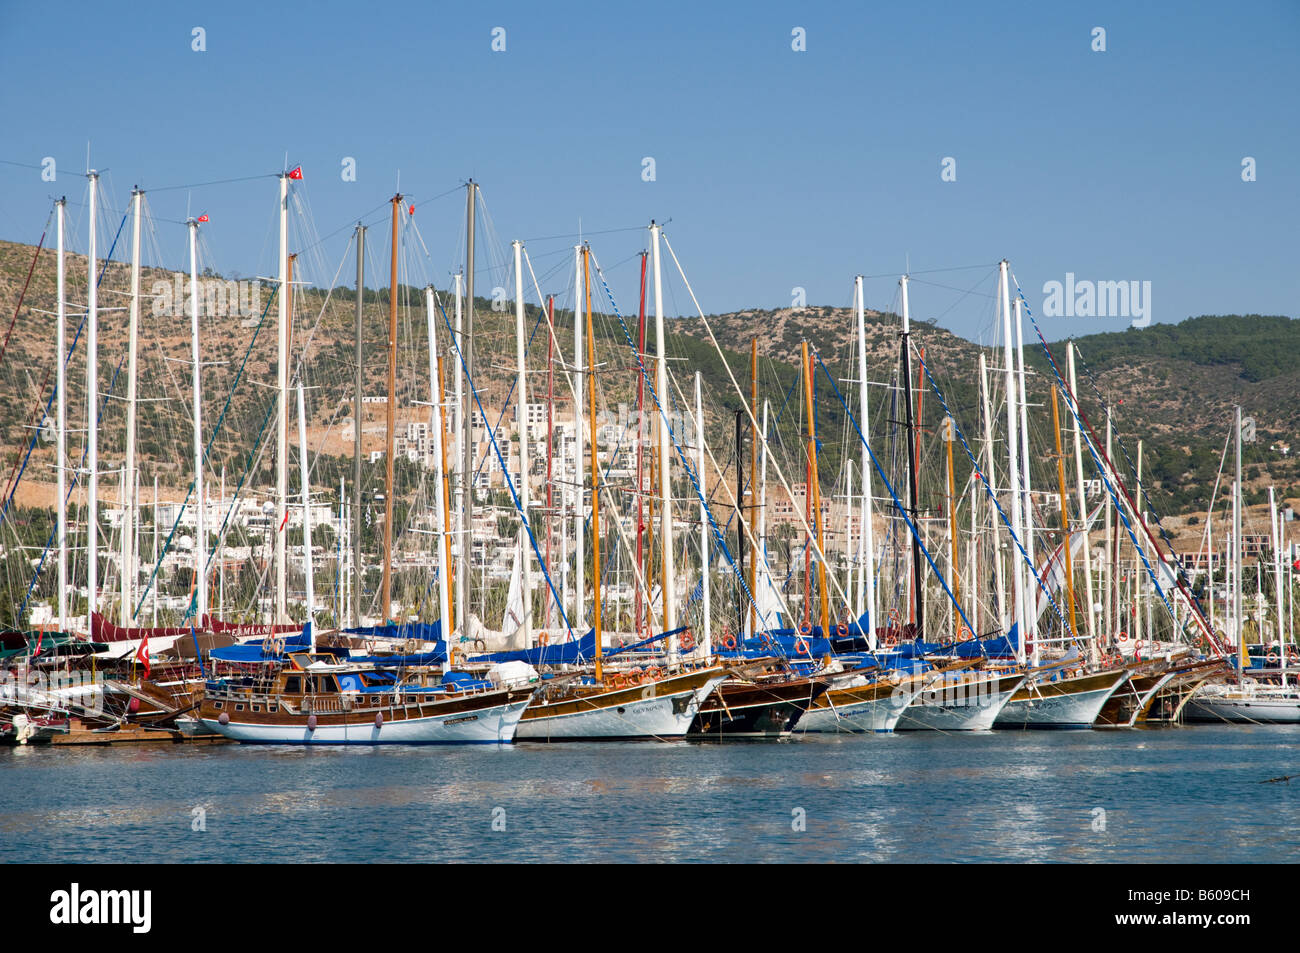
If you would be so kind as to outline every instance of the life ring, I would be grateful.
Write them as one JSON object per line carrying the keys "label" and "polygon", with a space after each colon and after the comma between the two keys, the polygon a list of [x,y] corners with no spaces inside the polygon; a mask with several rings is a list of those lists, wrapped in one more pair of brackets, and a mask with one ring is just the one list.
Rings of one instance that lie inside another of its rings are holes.
{"label": "life ring", "polygon": [[660,669],[656,667],[650,667],[645,670],[642,681],[645,683],[656,681],[663,675]]}
{"label": "life ring", "polygon": [[633,670],[627,674],[627,683],[630,688],[640,684],[642,680],[642,676],[639,671]]}
{"label": "life ring", "polygon": [[812,628],[810,624],[804,623],[800,628],[800,632],[802,636],[807,636],[811,635]]}
{"label": "life ring", "polygon": [[1129,638],[1127,631],[1121,630],[1118,634],[1117,638],[1118,642],[1122,644],[1127,642]]}
{"label": "life ring", "polygon": [[681,651],[688,652],[692,651],[695,646],[695,640],[692,633],[689,629],[681,636]]}
{"label": "life ring", "polygon": [[283,654],[285,646],[285,641],[283,637],[277,637],[272,640],[272,644],[273,654],[278,655]]}
{"label": "life ring", "polygon": [[806,656],[810,655],[810,647],[806,638],[801,637],[795,641],[795,648],[797,655]]}
{"label": "life ring", "polygon": [[849,629],[846,623],[841,622],[837,626],[837,633],[842,637],[847,636]]}
{"label": "life ring", "polygon": [[477,655],[486,652],[486,642],[481,638],[476,638],[473,642],[474,649]]}
{"label": "life ring", "polygon": [[1270,652],[1267,656],[1267,664],[1271,665],[1278,663],[1278,655],[1274,652]]}
{"label": "life ring", "polygon": [[958,632],[957,641],[962,642],[973,640],[975,637],[969,626],[962,625]]}
{"label": "life ring", "polygon": [[735,637],[729,633],[727,633],[722,640],[724,647],[729,650],[735,650],[737,646],[737,642]]}
{"label": "life ring", "polygon": [[613,688],[620,689],[626,686],[627,680],[623,674],[617,673],[610,680]]}
{"label": "life ring", "polygon": [[544,631],[538,633],[538,643],[540,647],[545,647],[549,645],[549,634]]}

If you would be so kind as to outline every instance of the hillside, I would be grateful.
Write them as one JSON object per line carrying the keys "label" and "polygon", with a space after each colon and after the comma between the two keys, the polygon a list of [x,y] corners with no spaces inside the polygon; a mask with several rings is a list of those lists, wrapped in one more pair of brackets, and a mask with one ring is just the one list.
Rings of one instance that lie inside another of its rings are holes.
{"label": "hillside", "polygon": [[[1256,503],[1270,483],[1284,488],[1284,496],[1300,497],[1300,461],[1269,446],[1293,443],[1300,429],[1300,323],[1285,317],[1249,315],[1191,318],[1185,322],[1083,337],[1076,342],[1099,391],[1108,396],[1118,434],[1134,457],[1139,438],[1145,442],[1144,469],[1153,489],[1152,502],[1162,514],[1194,513],[1209,501],[1234,404],[1255,421],[1256,440],[1245,449],[1247,487]],[[265,322],[225,313],[203,318],[205,432],[222,419],[212,458],[228,468],[232,485],[247,467],[253,484],[265,486],[273,463],[269,452],[254,456],[255,436],[267,432],[276,354],[274,295],[262,287]],[[158,475],[164,497],[183,495],[189,472],[189,318],[154,314],[148,307],[142,320],[140,438],[143,485]],[[328,455],[313,472],[316,484],[336,488],[350,444],[341,438],[350,410],[354,292],[342,287],[327,298],[322,290],[301,290],[295,302],[295,352],[309,335],[309,441]],[[853,316],[848,309],[812,307],[709,316],[737,379],[747,391],[749,338],[758,335],[763,395],[778,404],[794,382],[800,343],[806,336],[838,378],[853,377]],[[0,368],[6,395],[0,402],[0,433],[7,475],[21,459],[52,386],[55,290],[53,253],[42,251]],[[711,446],[724,466],[737,399],[698,318],[670,321],[668,347],[683,390],[690,399],[686,367],[703,373]],[[972,441],[978,428],[977,345],[921,319],[912,337]],[[494,421],[513,382],[514,316],[479,298],[476,310],[476,344],[484,407]],[[412,403],[429,399],[422,291],[400,288],[399,422],[427,417],[428,410]],[[127,266],[110,263],[100,290],[101,316],[101,386],[106,392],[125,353]],[[0,331],[7,329],[35,250],[30,246],[0,241]],[[382,394],[387,290],[365,295],[366,386]],[[897,367],[897,319],[892,315],[868,312],[868,361],[872,380],[888,380]],[[109,400],[101,423],[101,461],[107,470],[120,465],[125,414],[119,401]],[[48,507],[50,450],[38,441],[18,501]],[[1030,398],[1044,430],[1051,422],[1042,350],[1030,347]],[[69,341],[85,308],[85,258],[69,256]],[[80,347],[69,368],[70,426],[84,428],[84,355]],[[603,362],[628,351],[622,330],[611,316],[596,315],[598,346]],[[601,373],[599,385],[606,405],[633,401],[634,374]],[[383,404],[369,406],[363,429],[365,451],[381,449]],[[1084,407],[1100,435],[1105,421],[1091,383],[1080,382]],[[939,413],[932,394],[925,394],[921,425],[932,435]],[[1054,480],[1044,434],[1042,449],[1040,484]],[[819,414],[836,401],[827,383],[818,381]],[[148,271],[143,286],[172,281],[172,273]],[[557,311],[556,328],[572,329],[572,314]],[[1001,354],[989,352],[990,371],[1000,367]],[[571,329],[559,333],[561,346],[571,346]],[[556,393],[567,406],[567,394],[557,379]],[[529,307],[529,327],[535,326],[539,311]],[[79,453],[80,435],[72,435],[72,454]],[[1063,360],[1064,343],[1052,347]]]}

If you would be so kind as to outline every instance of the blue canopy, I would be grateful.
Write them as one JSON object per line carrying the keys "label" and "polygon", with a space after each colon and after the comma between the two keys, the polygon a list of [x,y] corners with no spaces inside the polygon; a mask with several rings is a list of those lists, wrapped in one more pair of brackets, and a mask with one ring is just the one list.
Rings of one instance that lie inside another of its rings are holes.
{"label": "blue canopy", "polygon": [[429,623],[420,623],[410,622],[398,624],[391,623],[380,626],[367,626],[343,629],[346,634],[368,638],[413,639],[430,642],[439,642],[442,638],[441,619]]}
{"label": "blue canopy", "polygon": [[593,629],[580,639],[530,649],[493,653],[473,657],[475,661],[498,662],[522,661],[534,666],[543,665],[570,664],[595,657],[595,633]]}
{"label": "blue canopy", "polygon": [[[311,641],[309,623],[306,623],[301,633],[273,639],[269,636],[260,640],[213,649],[210,653],[211,660],[235,663],[256,664],[279,661],[288,653],[309,648]],[[284,652],[267,651],[267,647],[279,641],[283,637]]]}
{"label": "blue canopy", "polygon": [[1007,635],[961,642],[952,647],[952,654],[960,658],[974,658],[986,656],[992,658],[1013,658],[1017,656],[1018,636],[1018,623],[1013,623]]}

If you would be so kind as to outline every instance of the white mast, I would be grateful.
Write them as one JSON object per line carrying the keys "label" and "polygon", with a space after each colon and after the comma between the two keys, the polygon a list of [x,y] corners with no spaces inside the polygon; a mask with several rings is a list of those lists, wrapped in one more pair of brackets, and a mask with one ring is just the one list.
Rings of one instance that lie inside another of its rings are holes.
{"label": "white mast", "polygon": [[[982,351],[979,356],[981,401],[982,405],[985,472],[989,489],[996,496],[996,471],[994,463],[993,419],[986,356]],[[1008,605],[1001,547],[997,543],[998,534],[993,509],[989,508],[992,533],[992,556],[995,578],[995,592],[997,603],[997,623],[1003,630],[1007,630],[1014,616]]]}
{"label": "white mast", "polygon": [[[768,563],[766,545],[766,498],[768,447],[767,437],[768,429],[769,403],[765,398],[763,408],[763,425],[760,455],[759,510],[758,534],[755,543],[758,558],[756,564],[762,572],[761,580],[756,574],[754,600],[758,599],[757,592],[766,592],[766,587],[773,585],[770,578],[771,568]],[[771,628],[777,620],[764,620],[766,627]],[[701,489],[703,489],[703,482],[701,477]]]}
{"label": "white mast", "polygon": [[859,553],[859,568],[864,596],[860,598],[856,609],[859,619],[864,610],[868,616],[869,629],[868,640],[871,651],[876,648],[875,631],[878,625],[874,571],[874,538],[871,472],[872,468],[868,446],[870,436],[863,275],[855,277],[855,295],[857,303],[858,369],[860,382],[859,423],[864,439],[861,454],[862,493]]}
{"label": "white mast", "polygon": [[1276,598],[1278,651],[1281,686],[1286,687],[1286,647],[1284,635],[1283,610],[1283,588],[1282,539],[1281,526],[1276,505],[1274,487],[1269,487],[1270,533],[1273,548]]}
{"label": "white mast", "polygon": [[312,555],[312,536],[310,507],[309,460],[307,451],[305,401],[303,383],[299,377],[297,392],[297,399],[299,442],[299,451],[303,516],[304,569],[306,597],[306,620],[308,624],[310,650],[315,651],[315,638],[314,615],[315,604],[314,593],[314,569]]}
{"label": "white mast", "polygon": [[97,412],[99,400],[98,381],[98,345],[97,244],[96,240],[97,216],[98,172],[88,172],[90,205],[89,214],[87,353],[87,383],[86,392],[87,436],[87,630],[93,634],[93,616],[97,603],[98,577],[98,428]]}
{"label": "white mast", "polygon": [[195,599],[195,625],[201,627],[207,610],[206,591],[206,526],[203,475],[202,469],[203,453],[201,422],[201,375],[199,329],[199,287],[197,279],[197,245],[198,221],[191,218],[188,222],[190,237],[192,365],[193,414],[194,491],[196,504],[196,528],[193,547]]}
{"label": "white mast", "polygon": [[123,476],[126,496],[124,502],[121,539],[121,601],[120,622],[123,627],[129,626],[134,606],[134,589],[136,578],[136,552],[134,526],[137,502],[136,481],[136,464],[137,358],[140,305],[141,259],[140,255],[142,191],[136,188],[132,194],[133,204],[132,262],[130,275],[131,291],[128,339],[128,376],[125,468]]}
{"label": "white mast", "polygon": [[575,432],[574,477],[576,504],[574,511],[575,559],[573,626],[579,639],[585,635],[585,558],[584,551],[585,507],[584,430],[585,426],[583,404],[585,385],[583,374],[584,351],[583,284],[582,245],[575,245],[575,305],[574,309],[575,327],[574,344],[575,354],[574,371],[575,377],[574,428]]}
{"label": "white mast", "polygon": [[57,316],[56,339],[57,373],[56,385],[57,397],[56,424],[57,565],[58,626],[61,631],[67,625],[67,529],[66,496],[66,345],[65,232],[66,198],[62,198],[56,203],[57,213]]}
{"label": "white mast", "polygon": [[[1002,314],[1006,387],[1006,410],[1008,437],[1009,481],[1011,504],[1011,527],[1014,537],[1022,537],[1022,524],[1019,465],[1020,445],[1018,432],[1017,391],[1008,282],[1008,263],[1004,258],[999,265],[999,291]],[[1018,624],[1017,661],[1023,664],[1025,660],[1026,623],[1027,619],[1022,558],[1013,538],[1010,554],[1012,576],[1013,602],[1012,621]]]}
{"label": "white mast", "polygon": [[[157,563],[160,551],[159,544],[159,528],[158,515],[159,511],[158,478],[155,472],[153,483],[153,563]],[[151,588],[150,594],[152,626],[157,627],[158,587],[156,583]]]}
{"label": "white mast", "polygon": [[[666,631],[673,631],[678,626],[675,587],[675,560],[672,511],[670,437],[669,426],[666,414],[669,403],[667,382],[666,349],[662,293],[660,250],[661,227],[652,222],[650,227],[654,273],[656,343],[657,351],[656,391],[659,403],[665,414],[659,429],[659,458],[661,509],[663,624]],[[667,654],[671,661],[678,655],[678,637],[674,635],[667,639]]]}
{"label": "white mast", "polygon": [[1037,623],[1038,587],[1034,579],[1035,552],[1033,542],[1033,515],[1030,474],[1030,462],[1028,442],[1026,374],[1024,363],[1022,316],[1022,301],[1018,295],[1014,303],[1019,396],[1020,440],[1024,502],[1022,509],[1023,531],[1022,536],[1029,564],[1025,572],[1027,589],[1025,605],[1025,624],[1034,639],[1034,663],[1038,662],[1040,651],[1037,636]]}
{"label": "white mast", "polygon": [[[447,513],[444,484],[441,474],[434,475],[435,508],[442,532],[436,537],[437,561],[439,569],[438,593],[442,639],[449,648],[442,667],[444,673],[450,670],[449,658],[452,634],[448,625],[450,618],[450,579],[451,567],[447,558],[446,536],[449,531],[445,517]],[[426,306],[429,353],[431,408],[430,430],[433,434],[433,452],[436,468],[441,468],[445,458],[443,445],[444,441],[441,410],[446,397],[439,390],[438,356],[435,313],[434,290],[431,284],[426,290]],[[456,378],[459,386],[460,374]]]}
{"label": "white mast", "polygon": [[1248,656],[1244,638],[1242,583],[1242,554],[1241,535],[1242,531],[1241,442],[1241,409],[1239,405],[1235,409],[1235,477],[1233,489],[1233,528],[1232,532],[1233,592],[1233,615],[1238,655],[1241,662],[1238,673],[1240,678]]}
{"label": "white mast", "polygon": [[[1084,481],[1084,473],[1082,453],[1082,429],[1081,418],[1076,418],[1073,436],[1080,518],[1084,527],[1084,543],[1083,547],[1084,569],[1090,655],[1095,663],[1100,655],[1097,637],[1095,600],[1091,564],[1091,549],[1088,530],[1088,513]],[[1073,341],[1068,341],[1067,352],[1070,392],[1068,404],[1078,413],[1077,385],[1075,365],[1075,351]]]}
{"label": "white mast", "polygon": [[[470,429],[463,392],[464,375],[458,369],[453,373],[454,385],[457,447],[453,457],[457,462],[457,469],[464,458],[463,450],[470,440]],[[467,482],[471,476],[467,473],[462,473],[456,482],[455,501],[455,535],[454,544],[456,553],[465,553],[469,544],[465,522],[465,497]],[[455,276],[455,335],[457,346],[463,350],[463,274],[459,272]],[[463,632],[469,633],[467,618],[468,602],[468,578],[462,578],[459,583],[456,595],[457,605],[456,618],[460,620]],[[468,558],[461,558],[462,567],[469,567]],[[444,635],[450,647],[451,633],[446,631]]]}
{"label": "white mast", "polygon": [[[225,587],[224,558],[221,550],[224,545],[225,536],[223,532],[218,534],[218,549],[214,552],[217,568],[219,585],[218,592],[218,606],[215,616],[219,619],[224,617],[225,597]],[[218,512],[223,513],[227,512],[226,493],[226,469],[224,463],[221,468],[220,487],[220,499]],[[219,526],[222,520],[218,520]]]}
{"label": "white mast", "polygon": [[278,268],[279,293],[278,298],[277,372],[278,392],[277,419],[277,461],[275,549],[275,602],[273,623],[287,623],[286,598],[286,523],[288,487],[288,419],[289,381],[288,372],[290,323],[288,274],[288,174],[280,174]]}
{"label": "white mast", "polygon": [[[710,582],[709,563],[709,550],[710,540],[708,510],[705,501],[705,423],[702,410],[701,374],[697,371],[695,377],[695,409],[697,440],[697,476],[700,484],[701,500],[699,509],[700,525],[702,609],[703,623],[702,655],[707,659],[711,654]],[[761,530],[756,544],[761,552],[762,534]],[[762,579],[756,574],[755,579]]]}
{"label": "white mast", "polygon": [[522,518],[520,533],[523,617],[521,623],[524,647],[532,647],[532,581],[531,572],[532,554],[528,545],[529,523],[529,469],[528,414],[525,360],[525,337],[522,269],[522,243],[517,240],[512,243],[514,256],[515,288],[515,317],[517,364],[517,389],[519,464],[519,502]]}

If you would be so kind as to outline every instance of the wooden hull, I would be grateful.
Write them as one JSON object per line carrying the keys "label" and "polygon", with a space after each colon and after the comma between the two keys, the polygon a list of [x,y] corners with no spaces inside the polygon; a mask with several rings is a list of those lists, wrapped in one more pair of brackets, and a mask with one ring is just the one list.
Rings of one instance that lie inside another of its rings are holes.
{"label": "wooden hull", "polygon": [[727,676],[723,668],[709,668],[675,675],[646,684],[609,690],[603,686],[556,686],[542,689],[542,693],[524,712],[516,732],[516,739],[542,742],[681,738],[685,736],[705,699]]}
{"label": "wooden hull", "polygon": [[1169,678],[1163,680],[1144,709],[1137,717],[1136,723],[1141,725],[1172,724],[1181,721],[1184,710],[1200,686],[1209,680],[1224,675],[1231,669],[1225,660],[1186,661],[1173,666]]}
{"label": "wooden hull", "polygon": [[730,738],[772,738],[789,734],[810,706],[825,690],[826,680],[811,678],[761,679],[752,682],[737,680],[724,681],[704,702],[689,729],[688,737],[699,740]]}
{"label": "wooden hull", "polygon": [[1081,675],[1049,682],[1028,682],[1017,691],[999,714],[994,723],[997,728],[1090,728],[1115,691],[1128,680],[1130,673],[1126,668],[1098,673]]}
{"label": "wooden hull", "polygon": [[309,710],[286,699],[254,701],[255,696],[204,697],[197,718],[203,729],[244,744],[358,745],[405,744],[504,744],[513,742],[517,725],[532,692],[504,689],[480,693],[430,696],[422,693],[326,696],[314,698]]}

